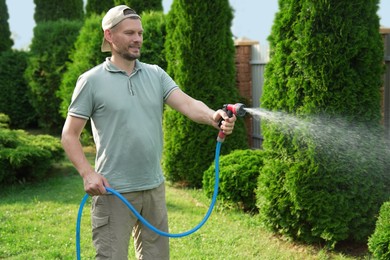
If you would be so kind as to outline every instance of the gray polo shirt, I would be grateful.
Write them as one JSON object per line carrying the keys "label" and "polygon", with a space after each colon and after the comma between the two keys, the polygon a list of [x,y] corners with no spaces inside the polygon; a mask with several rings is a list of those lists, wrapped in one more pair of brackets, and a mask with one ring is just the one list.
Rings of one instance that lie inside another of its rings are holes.
{"label": "gray polo shirt", "polygon": [[129,77],[126,72],[119,69],[112,64],[108,57],[105,62],[88,71],[80,76],[77,82],[68,111],[69,115],[86,119],[91,119],[92,131],[97,151],[95,163],[95,170],[106,177],[112,188],[121,193],[151,189],[160,185],[164,180],[160,164],[163,144],[162,121],[163,108],[164,102],[173,90],[179,87],[166,72],[156,65],[151,65],[136,61],[135,69]]}

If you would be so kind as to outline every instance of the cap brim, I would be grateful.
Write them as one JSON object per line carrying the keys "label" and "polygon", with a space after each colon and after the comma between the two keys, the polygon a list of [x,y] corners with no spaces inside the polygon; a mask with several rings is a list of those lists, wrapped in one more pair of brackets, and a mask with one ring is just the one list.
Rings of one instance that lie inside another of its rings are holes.
{"label": "cap brim", "polygon": [[101,52],[111,52],[111,48],[110,45],[103,36],[103,41],[101,47]]}

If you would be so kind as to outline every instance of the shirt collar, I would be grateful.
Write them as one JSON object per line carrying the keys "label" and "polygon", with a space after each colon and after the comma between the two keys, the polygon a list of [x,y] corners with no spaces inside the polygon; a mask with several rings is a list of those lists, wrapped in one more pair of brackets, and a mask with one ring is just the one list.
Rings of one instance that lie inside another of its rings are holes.
{"label": "shirt collar", "polygon": [[[111,61],[111,57],[107,57],[104,63],[104,67],[107,71],[112,72],[118,72],[128,74],[125,71],[120,69],[114,65]],[[136,61],[135,59],[135,64],[134,69],[132,74],[136,73],[137,71],[141,70],[141,64],[138,59]]]}

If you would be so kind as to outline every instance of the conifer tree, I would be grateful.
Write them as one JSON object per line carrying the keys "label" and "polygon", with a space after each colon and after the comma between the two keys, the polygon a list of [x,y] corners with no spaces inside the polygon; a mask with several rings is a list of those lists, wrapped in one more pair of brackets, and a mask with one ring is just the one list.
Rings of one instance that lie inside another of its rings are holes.
{"label": "conifer tree", "polygon": [[6,51],[11,49],[13,45],[13,41],[11,38],[11,34],[9,25],[8,21],[9,17],[7,5],[5,0],[0,0],[0,40],[1,38],[0,45],[0,52]]}
{"label": "conifer tree", "polygon": [[[232,34],[230,30],[233,16],[228,0],[205,1],[201,0],[175,0],[168,15],[167,22],[167,36],[166,45],[168,68],[169,73],[184,92],[197,99],[201,100],[213,109],[219,109],[226,103],[234,103],[242,101],[235,85],[235,67],[234,58],[235,52]],[[197,124],[174,110],[167,108],[164,114],[164,135],[165,143],[163,163],[164,172],[168,180],[185,184],[195,187],[201,187],[203,172],[207,169],[214,159],[214,149],[217,132],[208,126]],[[228,137],[222,152],[227,153],[233,149],[244,148],[248,147],[243,120],[238,119],[233,135]]]}
{"label": "conifer tree", "polygon": [[[327,135],[323,134],[330,129],[325,127],[317,131],[327,137],[328,142],[322,143],[309,133],[272,122],[263,123],[264,140],[263,145],[270,155],[260,175],[258,193],[258,206],[266,224],[275,231],[306,242],[325,242],[333,248],[337,242],[344,240],[365,241],[372,232],[375,224],[375,218],[380,206],[389,195],[389,176],[383,172],[387,168],[385,161],[380,159],[365,140],[353,140],[347,147],[339,134],[350,130],[358,136],[363,133],[358,129],[370,129],[368,138],[379,137],[372,145],[382,149],[382,141],[380,135],[376,135],[380,119],[380,91],[382,73],[383,45],[379,33],[378,0],[369,1],[363,0],[348,1],[332,0],[327,1],[307,0],[279,0],[279,11],[276,15],[270,36],[271,58],[266,67],[264,90],[261,103],[264,108],[286,112],[306,120],[319,116],[330,125],[340,119],[344,128],[340,132],[335,126]],[[388,155],[381,153],[379,157]]]}
{"label": "conifer tree", "polygon": [[141,0],[114,0],[115,5],[119,5],[123,4],[128,6],[134,10],[139,14],[140,14],[145,11],[163,11],[162,0],[147,0],[149,1]]}
{"label": "conifer tree", "polygon": [[105,13],[111,8],[114,6],[114,0],[88,0],[86,6],[86,15],[89,16],[92,14],[96,14],[101,15],[99,14]]}
{"label": "conifer tree", "polygon": [[103,32],[101,28],[101,24],[104,14],[98,15],[92,14],[87,17],[82,27],[75,43],[75,47],[69,55],[69,61],[66,65],[67,67],[66,71],[63,75],[62,80],[57,95],[61,99],[60,114],[65,118],[67,114],[68,107],[70,103],[72,94],[78,78],[81,74],[99,64],[102,63],[109,54],[101,52],[101,47],[103,36]]}
{"label": "conifer tree", "polygon": [[82,20],[84,15],[84,10],[83,6],[84,6],[83,0],[73,0],[61,1],[55,0],[51,1],[45,0],[34,0],[35,8],[34,19],[37,24],[43,22],[50,21],[54,21],[62,19],[71,20]]}

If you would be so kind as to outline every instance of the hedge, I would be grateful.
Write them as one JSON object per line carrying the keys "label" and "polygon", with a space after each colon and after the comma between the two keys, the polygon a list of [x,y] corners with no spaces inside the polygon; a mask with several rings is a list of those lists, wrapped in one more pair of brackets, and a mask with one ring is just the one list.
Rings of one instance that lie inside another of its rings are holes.
{"label": "hedge", "polygon": [[2,127],[0,130],[0,183],[11,183],[20,180],[35,180],[43,177],[51,166],[55,162],[63,158],[64,153],[59,139],[48,135],[31,135],[22,130],[12,130]]}
{"label": "hedge", "polygon": [[[219,187],[218,200],[227,206],[231,206],[252,213],[257,212],[255,191],[257,186],[257,180],[267,154],[262,150],[236,150],[226,155],[220,156],[219,163]],[[214,163],[203,173],[203,189],[207,196],[211,198],[214,192],[215,178],[215,165]]]}
{"label": "hedge", "polygon": [[369,246],[369,250],[373,255],[376,259],[383,260],[390,259],[390,200],[382,205],[376,225],[375,231],[369,239],[368,246]]}

